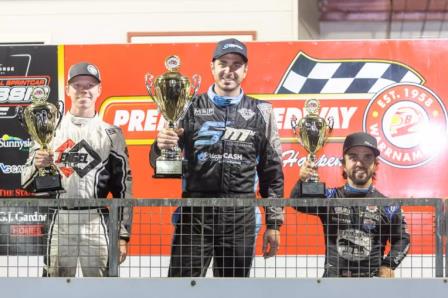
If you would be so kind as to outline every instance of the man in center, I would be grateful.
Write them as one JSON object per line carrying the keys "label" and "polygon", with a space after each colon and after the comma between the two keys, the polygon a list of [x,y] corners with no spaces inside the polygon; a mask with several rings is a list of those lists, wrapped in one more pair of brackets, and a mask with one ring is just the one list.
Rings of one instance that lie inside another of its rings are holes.
{"label": "man in center", "polygon": [[[206,93],[194,98],[188,107],[176,130],[165,129],[160,131],[151,149],[150,157],[152,166],[162,149],[169,149],[177,145],[184,150],[184,158],[182,185],[182,198],[234,198],[255,199],[257,188],[262,198],[283,198],[283,179],[280,142],[271,104],[248,97],[240,86],[248,72],[248,58],[246,45],[235,39],[226,39],[217,43],[210,65],[214,81]],[[179,207],[173,217],[175,228],[169,271],[169,277],[187,277],[204,276],[213,256],[213,274],[217,277],[248,277],[253,260],[256,235],[256,211],[254,207]],[[283,212],[281,207],[266,207],[266,229],[263,239],[263,253],[266,258],[276,255],[280,242],[280,227],[283,222]]]}

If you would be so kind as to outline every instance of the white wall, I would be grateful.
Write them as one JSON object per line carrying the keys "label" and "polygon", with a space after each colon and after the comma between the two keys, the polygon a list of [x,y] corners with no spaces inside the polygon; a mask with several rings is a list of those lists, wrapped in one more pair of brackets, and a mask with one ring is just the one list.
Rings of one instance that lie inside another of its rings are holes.
{"label": "white wall", "polygon": [[397,21],[391,23],[390,30],[390,34],[388,34],[389,28],[388,22],[380,22],[368,21],[362,22],[347,21],[343,22],[320,22],[320,39],[382,39],[386,38],[399,39],[424,38],[448,38],[448,22],[434,21],[429,21],[425,22],[421,21],[409,21],[405,22]]}
{"label": "white wall", "polygon": [[297,0],[162,0],[28,0],[0,0],[0,42],[41,41],[51,44],[62,44],[123,43],[127,42],[127,32],[194,31],[256,31],[259,41],[273,41],[298,40],[298,7]]}

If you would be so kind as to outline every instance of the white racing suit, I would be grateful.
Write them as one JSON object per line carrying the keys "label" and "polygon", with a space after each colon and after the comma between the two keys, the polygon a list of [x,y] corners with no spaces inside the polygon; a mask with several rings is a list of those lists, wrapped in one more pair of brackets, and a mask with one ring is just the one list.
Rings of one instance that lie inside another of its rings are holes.
{"label": "white racing suit", "polygon": [[[63,119],[50,146],[54,154],[55,163],[61,174],[63,187],[67,193],[58,194],[58,198],[106,198],[110,192],[113,198],[130,198],[132,177],[129,166],[127,149],[124,138],[119,128],[105,123],[96,116],[92,118],[80,118],[67,113]],[[77,262],[79,258],[83,276],[99,277],[108,275],[108,208],[95,205],[87,207],[52,209],[50,213],[49,235],[47,246],[46,262],[47,268],[43,275],[71,277],[76,275]],[[22,183],[25,188],[31,183],[37,174],[37,170],[33,164],[33,158],[38,146],[34,146],[30,153],[26,169],[22,174]],[[131,208],[123,208],[120,213],[120,238],[129,241],[131,218]]]}

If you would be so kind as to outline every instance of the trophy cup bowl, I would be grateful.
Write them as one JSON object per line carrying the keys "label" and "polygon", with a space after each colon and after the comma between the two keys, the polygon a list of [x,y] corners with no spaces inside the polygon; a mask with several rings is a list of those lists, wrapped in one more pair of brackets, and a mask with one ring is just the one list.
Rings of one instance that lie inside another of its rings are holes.
{"label": "trophy cup bowl", "polygon": [[[167,72],[159,76],[154,81],[154,76],[148,72],[145,76],[145,82],[148,93],[152,99],[157,105],[159,110],[163,116],[168,122],[169,128],[174,130],[180,117],[183,115],[185,108],[198,91],[200,84],[202,78],[198,75],[193,75],[191,81],[185,76],[178,72],[180,65],[180,57],[173,55],[166,58],[165,65]],[[161,154],[156,160],[156,164],[154,178],[179,178],[182,174],[182,162],[181,149],[177,146],[171,149],[162,149]]]}
{"label": "trophy cup bowl", "polygon": [[[32,103],[18,113],[21,124],[27,131],[33,140],[40,145],[41,150],[48,150],[48,145],[52,140],[56,130],[59,125],[62,118],[62,113],[54,104],[47,102],[48,95],[50,90],[48,86],[38,86],[33,89],[31,97],[32,97]],[[39,193],[63,190],[61,182],[61,177],[55,164],[53,163],[47,167],[38,169],[38,174],[34,179],[34,181],[30,187],[30,192]]]}
{"label": "trophy cup bowl", "polygon": [[[305,110],[309,113],[301,119],[297,124],[295,120],[292,120],[292,126],[294,131],[302,145],[308,153],[307,158],[311,163],[314,168],[317,160],[316,156],[316,152],[322,148],[333,128],[333,118],[327,119],[327,120],[319,116],[320,104],[317,99],[308,99],[305,103]],[[299,181],[298,189],[300,197],[308,197],[321,198],[325,197],[325,184],[319,181],[319,177],[317,171],[313,171],[310,176],[306,181]]]}

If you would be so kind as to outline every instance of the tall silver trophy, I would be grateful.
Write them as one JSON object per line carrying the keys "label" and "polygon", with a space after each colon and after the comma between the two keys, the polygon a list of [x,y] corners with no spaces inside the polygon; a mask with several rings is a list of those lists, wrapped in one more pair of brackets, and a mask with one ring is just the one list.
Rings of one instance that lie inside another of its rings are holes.
{"label": "tall silver trophy", "polygon": [[[25,108],[20,110],[18,114],[20,122],[29,134],[32,140],[39,144],[41,150],[48,150],[49,146],[62,119],[62,113],[61,108],[56,107],[55,105],[47,101],[51,89],[47,86],[35,86],[31,94],[32,103]],[[61,178],[59,171],[53,162],[49,167],[38,169],[38,174],[35,178],[29,189],[31,192],[38,193],[64,190],[63,189],[61,183]]]}
{"label": "tall silver trophy", "polygon": [[[316,99],[308,99],[305,103],[304,107],[307,114],[306,116],[300,119],[298,124],[294,118],[291,122],[293,130],[299,141],[308,153],[307,160],[309,160],[313,166],[315,165],[317,160],[316,156],[316,152],[321,149],[324,145],[333,128],[333,124],[334,122],[332,118],[326,119],[319,116],[320,108],[320,102]],[[299,181],[299,197],[325,197],[325,184],[320,181],[317,171],[315,169],[306,181]]]}
{"label": "tall silver trophy", "polygon": [[[201,78],[199,75],[193,75],[190,83],[189,78],[179,73],[180,63],[180,57],[173,55],[166,58],[165,62],[166,72],[155,79],[151,73],[145,74],[145,82],[148,93],[153,100],[157,105],[159,110],[163,116],[168,122],[169,128],[174,130],[177,126],[177,122],[183,113],[186,106],[196,94],[200,86]],[[171,149],[163,149],[160,156],[156,159],[156,164],[154,177],[159,178],[177,178],[182,176],[182,157],[180,148],[176,146]]]}

